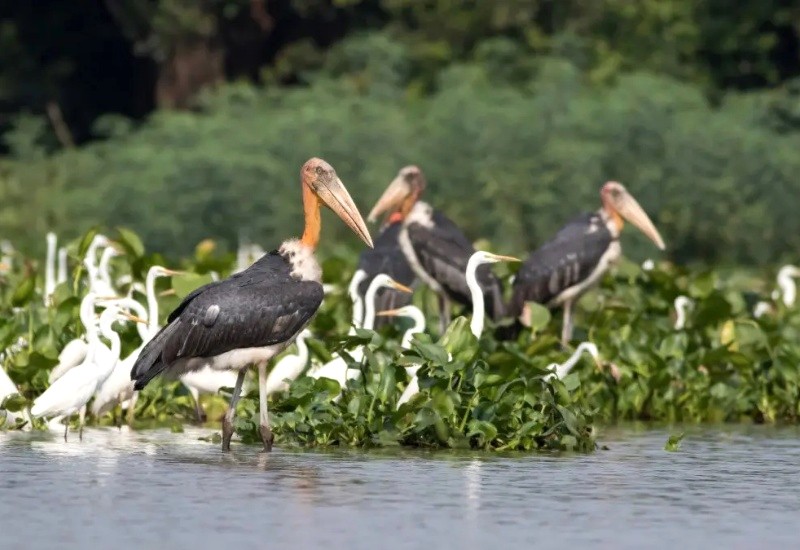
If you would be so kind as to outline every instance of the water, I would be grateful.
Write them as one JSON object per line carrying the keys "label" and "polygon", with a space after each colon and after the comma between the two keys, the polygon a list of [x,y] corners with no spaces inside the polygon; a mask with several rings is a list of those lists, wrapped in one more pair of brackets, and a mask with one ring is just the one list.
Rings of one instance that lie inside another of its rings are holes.
{"label": "water", "polygon": [[51,434],[0,433],[0,548],[170,547],[203,548],[399,548],[487,548],[493,545],[547,548],[576,544],[621,548],[664,547],[700,548],[705,547],[748,548],[796,545],[800,512],[800,428],[728,427],[689,428],[679,453],[663,451],[669,430],[604,429],[599,440],[610,449],[583,456],[462,454],[418,451],[371,452],[345,451],[308,452],[279,449],[267,456],[254,447],[239,446],[224,456],[215,445],[196,440],[209,431],[190,431],[180,434],[156,431],[134,433],[90,428],[83,442],[62,440]]}

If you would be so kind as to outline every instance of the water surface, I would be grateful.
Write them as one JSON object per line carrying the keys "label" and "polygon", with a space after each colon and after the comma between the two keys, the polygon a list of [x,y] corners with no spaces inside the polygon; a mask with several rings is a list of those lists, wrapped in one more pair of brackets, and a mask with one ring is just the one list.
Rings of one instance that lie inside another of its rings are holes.
{"label": "water surface", "polygon": [[797,544],[800,509],[800,428],[727,427],[689,428],[679,453],[664,452],[663,446],[671,430],[606,429],[599,441],[609,449],[586,455],[454,453],[405,450],[388,452],[276,450],[267,456],[256,447],[239,445],[224,456],[216,445],[197,440],[209,430],[129,432],[112,429],[88,429],[83,440],[64,443],[56,434],[0,433],[0,548],[130,548],[135,547],[194,548],[342,548],[486,548],[494,545],[547,548],[592,544],[602,547],[760,548]]}

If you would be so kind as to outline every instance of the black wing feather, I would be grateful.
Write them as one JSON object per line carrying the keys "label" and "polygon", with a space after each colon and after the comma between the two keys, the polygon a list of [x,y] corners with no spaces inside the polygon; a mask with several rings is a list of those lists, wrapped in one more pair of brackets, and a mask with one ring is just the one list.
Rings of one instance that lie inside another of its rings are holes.
{"label": "black wing feather", "polygon": [[132,369],[131,376],[138,390],[155,376],[167,369],[175,361],[182,358],[211,357],[236,349],[269,346],[287,341],[307,324],[322,303],[323,291],[319,283],[295,279],[291,274],[291,265],[281,256],[274,252],[266,255],[246,270],[227,279],[206,285],[190,294],[169,317],[169,323],[146,345]]}
{"label": "black wing feather", "polygon": [[[449,298],[463,305],[471,306],[472,302],[466,279],[466,269],[469,258],[476,251],[469,240],[455,224],[440,212],[433,210],[433,227],[427,227],[418,223],[410,223],[406,225],[409,238],[422,268],[443,287]],[[484,265],[477,268],[476,277],[484,293],[486,313],[495,321],[504,315],[501,284],[488,265]]]}
{"label": "black wing feather", "polygon": [[509,314],[515,317],[520,315],[525,303],[531,301],[546,305],[564,291],[589,277],[614,239],[601,216],[597,213],[585,213],[578,216],[568,223],[550,240],[531,253],[518,272],[514,282]]}

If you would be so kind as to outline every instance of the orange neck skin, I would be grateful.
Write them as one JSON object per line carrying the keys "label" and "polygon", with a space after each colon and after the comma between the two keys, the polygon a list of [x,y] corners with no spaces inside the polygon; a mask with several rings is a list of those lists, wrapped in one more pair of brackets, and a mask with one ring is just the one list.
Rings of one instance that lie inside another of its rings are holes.
{"label": "orange neck skin", "polygon": [[602,198],[603,208],[607,215],[612,222],[615,226],[618,232],[622,230],[624,226],[624,221],[617,211],[610,202],[604,197]]}
{"label": "orange neck skin", "polygon": [[303,200],[305,223],[303,235],[300,243],[314,251],[319,243],[321,227],[321,202],[318,196],[312,191],[310,187],[304,184],[303,187]]}
{"label": "orange neck skin", "polygon": [[403,201],[398,212],[402,217],[403,220],[407,217],[411,210],[418,200],[420,195],[419,191],[414,191],[407,196]]}
{"label": "orange neck skin", "polygon": [[396,211],[389,216],[387,223],[388,224],[390,225],[395,223],[402,222],[404,218],[404,216],[400,211]]}

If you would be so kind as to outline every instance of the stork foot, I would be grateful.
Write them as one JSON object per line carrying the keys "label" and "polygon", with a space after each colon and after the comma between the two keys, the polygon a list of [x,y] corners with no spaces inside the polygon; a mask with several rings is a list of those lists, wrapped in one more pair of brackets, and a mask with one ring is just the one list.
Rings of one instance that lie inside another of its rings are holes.
{"label": "stork foot", "polygon": [[262,440],[264,447],[264,452],[271,452],[274,440],[274,435],[268,425],[260,425],[260,432]]}

